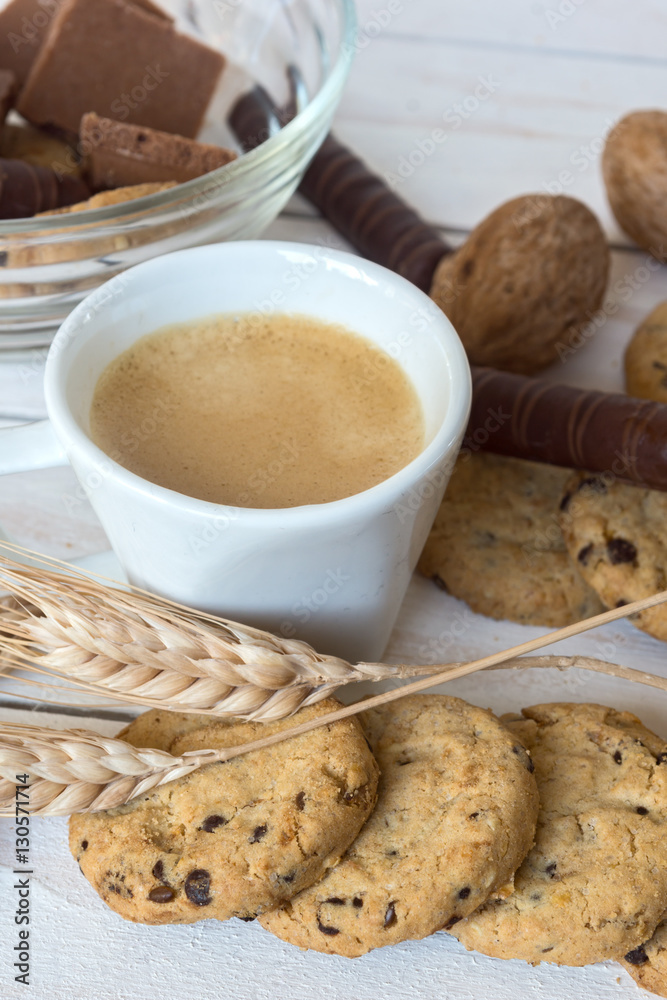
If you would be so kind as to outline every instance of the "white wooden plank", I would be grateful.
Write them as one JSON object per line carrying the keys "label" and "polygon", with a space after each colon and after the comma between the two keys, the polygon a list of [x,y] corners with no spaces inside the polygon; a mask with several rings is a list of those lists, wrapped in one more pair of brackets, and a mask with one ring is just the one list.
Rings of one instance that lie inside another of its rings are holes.
{"label": "white wooden plank", "polygon": [[546,55],[533,50],[517,52],[475,45],[459,46],[432,39],[396,38],[384,35],[358,55],[336,119],[336,132],[380,173],[396,179],[398,191],[430,221],[445,227],[469,229],[507,198],[535,191],[563,192],[582,199],[597,213],[612,239],[625,241],[609,211],[599,171],[599,153],[609,128],[623,113],[638,107],[661,106],[667,89],[667,62],[629,64],[606,58],[593,62],[565,54]]}
{"label": "white wooden plank", "polygon": [[661,0],[642,0],[638,3],[629,3],[625,0],[506,0],[501,4],[494,0],[477,0],[473,3],[462,3],[458,0],[439,0],[429,3],[419,0],[357,0],[360,44],[372,43],[377,36],[377,26],[381,26],[383,34],[442,40],[451,45],[480,44],[514,49],[539,48],[547,58],[550,53],[562,51],[573,52],[589,60],[598,55],[629,61],[664,60],[664,40],[667,29],[667,10]]}

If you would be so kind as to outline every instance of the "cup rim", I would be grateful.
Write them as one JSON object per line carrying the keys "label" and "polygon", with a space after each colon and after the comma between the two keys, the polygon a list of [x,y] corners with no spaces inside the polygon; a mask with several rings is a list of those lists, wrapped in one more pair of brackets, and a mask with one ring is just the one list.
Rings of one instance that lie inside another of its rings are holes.
{"label": "cup rim", "polygon": [[183,513],[209,521],[223,515],[269,527],[272,521],[330,521],[346,516],[367,502],[376,507],[385,501],[394,506],[396,497],[424,478],[443,456],[460,440],[469,416],[472,398],[472,379],[465,350],[450,320],[439,310],[432,312],[438,328],[429,323],[428,333],[444,342],[449,401],[445,415],[432,439],[411,462],[386,479],[361,492],[330,502],[279,508],[237,507],[191,497],[145,479],[121,465],[101,450],[82,429],[70,410],[65,398],[63,383],[67,358],[90,311],[96,311],[114,288],[132,278],[159,272],[167,261],[184,257],[235,256],[245,253],[273,255],[308,252],[343,267],[362,268],[371,279],[398,287],[432,310],[433,302],[417,286],[384,267],[351,253],[298,242],[262,240],[249,240],[213,244],[176,251],[153,258],[136,265],[95,289],[79,303],[60,326],[47,355],[44,378],[44,390],[48,415],[66,450],[82,451],[92,457],[95,464],[110,463],[113,468],[113,478],[131,491],[179,508]]}

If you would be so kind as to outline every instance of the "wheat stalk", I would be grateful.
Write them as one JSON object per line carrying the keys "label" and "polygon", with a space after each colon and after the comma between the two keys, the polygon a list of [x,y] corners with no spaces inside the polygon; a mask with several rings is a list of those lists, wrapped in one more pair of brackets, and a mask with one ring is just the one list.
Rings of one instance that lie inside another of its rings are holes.
{"label": "wheat stalk", "polygon": [[[354,681],[409,677],[423,672],[423,668],[361,663],[354,667],[340,658],[320,654],[303,641],[280,638],[258,629],[205,615],[134,589],[124,590],[111,588],[70,567],[66,573],[21,565],[0,554],[0,585],[10,592],[6,613],[0,609],[0,653],[5,667],[22,669],[52,680],[65,678],[84,693],[137,705],[266,721],[278,719],[327,697],[340,686]],[[45,686],[49,681],[32,682]]]}
{"label": "wheat stalk", "polygon": [[[122,805],[153,788],[178,778],[208,763],[228,760],[254,750],[259,750],[291,737],[367,709],[380,700],[384,702],[405,696],[412,684],[373,699],[368,699],[268,737],[234,747],[185,753],[177,758],[164,751],[147,748],[136,748],[120,740],[84,730],[52,730],[37,726],[0,723],[0,816],[15,815],[16,776],[27,773],[31,778],[27,803],[24,807],[31,815],[66,815],[74,812],[97,811]],[[547,656],[514,658],[498,661],[503,654],[494,654],[494,663],[477,669],[577,668],[594,671],[651,686],[667,691],[667,679],[647,673],[586,657]],[[431,685],[472,671],[472,664],[451,664],[445,671],[427,681]]]}
{"label": "wheat stalk", "polygon": [[[25,556],[28,551],[4,542],[0,548],[0,583],[10,593],[0,611],[0,650],[5,668],[22,668],[32,676],[20,678],[19,685],[43,688],[64,678],[71,686],[59,689],[127,702],[144,707],[269,721],[283,718],[330,695],[342,685],[361,680],[377,681],[431,675],[410,685],[410,690],[421,690],[437,682],[439,671],[443,679],[453,678],[452,667],[361,663],[354,666],[339,658],[319,654],[305,642],[280,638],[266,632],[186,608],[138,589],[116,589],[57,560],[39,557],[48,568],[25,566],[2,554],[2,548]],[[667,591],[580,622],[472,664],[456,665],[457,676],[499,663],[604,624],[624,618],[667,601]],[[64,567],[68,572],[56,572],[52,567]],[[10,689],[4,693],[19,697]]]}
{"label": "wheat stalk", "polygon": [[75,812],[104,810],[118,806],[159,785],[187,774],[206,763],[222,759],[217,751],[206,751],[175,757],[166,752],[149,748],[137,749],[121,740],[105,737],[91,731],[75,729],[58,731],[37,726],[2,723],[0,727],[0,815],[15,814],[16,776],[27,773],[30,777],[28,812],[32,815],[63,815]]}

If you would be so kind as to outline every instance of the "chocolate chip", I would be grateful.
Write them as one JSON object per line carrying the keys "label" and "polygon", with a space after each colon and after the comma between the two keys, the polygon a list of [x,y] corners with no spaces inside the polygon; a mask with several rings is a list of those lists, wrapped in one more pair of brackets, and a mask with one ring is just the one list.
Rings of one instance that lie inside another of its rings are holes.
{"label": "chocolate chip", "polygon": [[533,892],[530,897],[532,901],[536,902],[541,900],[542,897],[540,892]]}
{"label": "chocolate chip", "polygon": [[557,862],[551,862],[546,866],[545,871],[551,878],[555,877],[557,866]]}
{"label": "chocolate chip", "polygon": [[89,844],[88,840],[83,840],[81,843],[81,849],[84,851],[88,848]]}
{"label": "chocolate chip", "polygon": [[323,901],[332,905],[341,906],[345,905],[346,901],[339,897],[331,897]]}
{"label": "chocolate chip", "polygon": [[516,745],[512,747],[513,753],[523,758],[526,768],[529,773],[533,773],[535,769],[532,759],[526,750],[523,746]]}
{"label": "chocolate chip", "polygon": [[363,899],[359,897],[354,897],[352,901],[352,905],[356,908],[362,908],[363,906]]}
{"label": "chocolate chip", "polygon": [[278,878],[282,881],[286,883],[291,884],[294,880],[296,876],[296,872],[291,872],[284,875],[279,875]]}
{"label": "chocolate chip", "polygon": [[250,843],[256,843],[260,841],[265,835],[268,829],[267,825],[260,825],[255,828],[251,837],[248,839]]}
{"label": "chocolate chip", "polygon": [[471,891],[470,887],[465,887],[458,892],[458,898],[463,900],[469,897]]}
{"label": "chocolate chip", "polygon": [[388,928],[394,925],[397,921],[397,917],[395,909],[395,901],[391,901],[385,913],[384,922],[384,928]]}
{"label": "chocolate chip", "polygon": [[362,801],[365,799],[366,786],[361,786],[363,787],[352,790],[348,790],[342,793],[342,799],[347,803]]}
{"label": "chocolate chip", "polygon": [[607,550],[610,562],[614,565],[621,564],[636,564],[637,558],[637,550],[634,544],[622,538],[613,538],[608,541],[607,546]]}
{"label": "chocolate chip", "polygon": [[305,793],[306,792],[302,791],[297,794],[295,798],[295,802],[296,806],[299,811],[303,811],[305,806]]}
{"label": "chocolate chip", "polygon": [[330,936],[334,936],[340,933],[339,929],[332,926],[328,926],[321,923],[318,917],[317,922],[317,926],[321,933]]}
{"label": "chocolate chip", "polygon": [[613,756],[613,760],[614,760],[616,764],[621,765],[622,763],[622,756],[621,752],[618,750],[614,752]]}
{"label": "chocolate chip", "polygon": [[594,547],[592,542],[582,548],[579,552],[577,556],[578,561],[584,565],[586,565],[589,557]]}
{"label": "chocolate chip", "polygon": [[151,902],[158,903],[166,903],[171,901],[175,897],[175,893],[173,889],[166,885],[161,885],[153,888],[148,894],[148,898]]}
{"label": "chocolate chip", "polygon": [[209,872],[203,869],[195,869],[188,874],[184,885],[185,893],[189,901],[198,906],[202,906],[209,905],[212,901],[210,894],[210,876]]}
{"label": "chocolate chip", "polygon": [[463,918],[457,915],[454,915],[443,925],[443,929],[448,930],[452,927]]}
{"label": "chocolate chip", "polygon": [[542,953],[547,953],[553,950],[553,946],[552,946],[542,949]]}
{"label": "chocolate chip", "polygon": [[245,922],[251,922],[255,920],[256,918],[252,916],[244,916],[239,918],[241,920]]}
{"label": "chocolate chip", "polygon": [[479,815],[479,812],[472,812],[474,813],[470,814],[468,818],[471,820],[477,819]]}
{"label": "chocolate chip", "polygon": [[569,492],[563,496],[559,506],[561,511],[565,511],[567,508],[571,499],[572,494]]}
{"label": "chocolate chip", "polygon": [[153,867],[152,874],[157,880],[164,881],[164,867],[163,862],[160,858]]}
{"label": "chocolate chip", "polygon": [[396,850],[392,850],[385,853],[387,853],[387,856],[396,856],[398,855],[398,851]]}
{"label": "chocolate chip", "polygon": [[616,608],[624,607],[627,603],[630,603],[626,600],[621,598],[621,599],[617,600],[616,604],[615,605]]}
{"label": "chocolate chip", "polygon": [[475,263],[474,259],[470,258],[464,262],[461,271],[464,277],[470,277],[474,270]]}
{"label": "chocolate chip", "polygon": [[667,752],[662,752],[656,756],[656,764],[659,765],[665,763],[667,763]]}
{"label": "chocolate chip", "polygon": [[210,815],[204,819],[201,828],[205,832],[211,833],[219,827],[227,824],[228,820],[222,816],[218,815]]}
{"label": "chocolate chip", "polygon": [[624,957],[627,962],[632,965],[639,966],[647,963],[649,959],[644,947],[644,945],[641,945],[627,953]]}
{"label": "chocolate chip", "polygon": [[667,366],[664,364],[656,360],[655,359],[652,363],[652,367],[658,370],[664,371],[667,370]]}
{"label": "chocolate chip", "polygon": [[446,592],[449,590],[444,580],[438,575],[434,575],[432,578],[433,581],[438,588]]}
{"label": "chocolate chip", "polygon": [[603,480],[598,477],[587,477],[582,480],[577,488],[579,490],[587,488],[592,492],[599,494],[606,494],[607,490],[607,487]]}
{"label": "chocolate chip", "polygon": [[646,807],[640,806],[636,808],[636,813],[643,816],[648,815],[649,811]]}

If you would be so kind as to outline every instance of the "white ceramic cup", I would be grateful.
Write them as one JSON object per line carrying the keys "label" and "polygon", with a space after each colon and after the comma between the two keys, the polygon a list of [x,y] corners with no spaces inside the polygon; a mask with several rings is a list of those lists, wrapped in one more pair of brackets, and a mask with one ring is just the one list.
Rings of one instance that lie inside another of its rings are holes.
{"label": "white ceramic cup", "polygon": [[[417,559],[439,506],[468,419],[471,397],[470,374],[464,350],[450,322],[425,294],[399,276],[350,254],[299,244],[258,241],[211,245],[165,255],[136,266],[91,293],[63,323],[49,351],[45,374],[46,407],[50,420],[0,432],[0,473],[71,463],[131,583],[184,604],[273,631],[286,639],[304,638],[321,651],[355,661],[381,658]],[[235,508],[194,499],[146,481],[109,458],[89,437],[89,412],[96,381],[107,365],[140,337],[163,326],[219,313],[259,311],[300,313],[342,324],[375,342],[401,365],[417,390],[425,414],[426,442],[421,454],[400,471],[367,491],[330,503],[274,510]]]}

